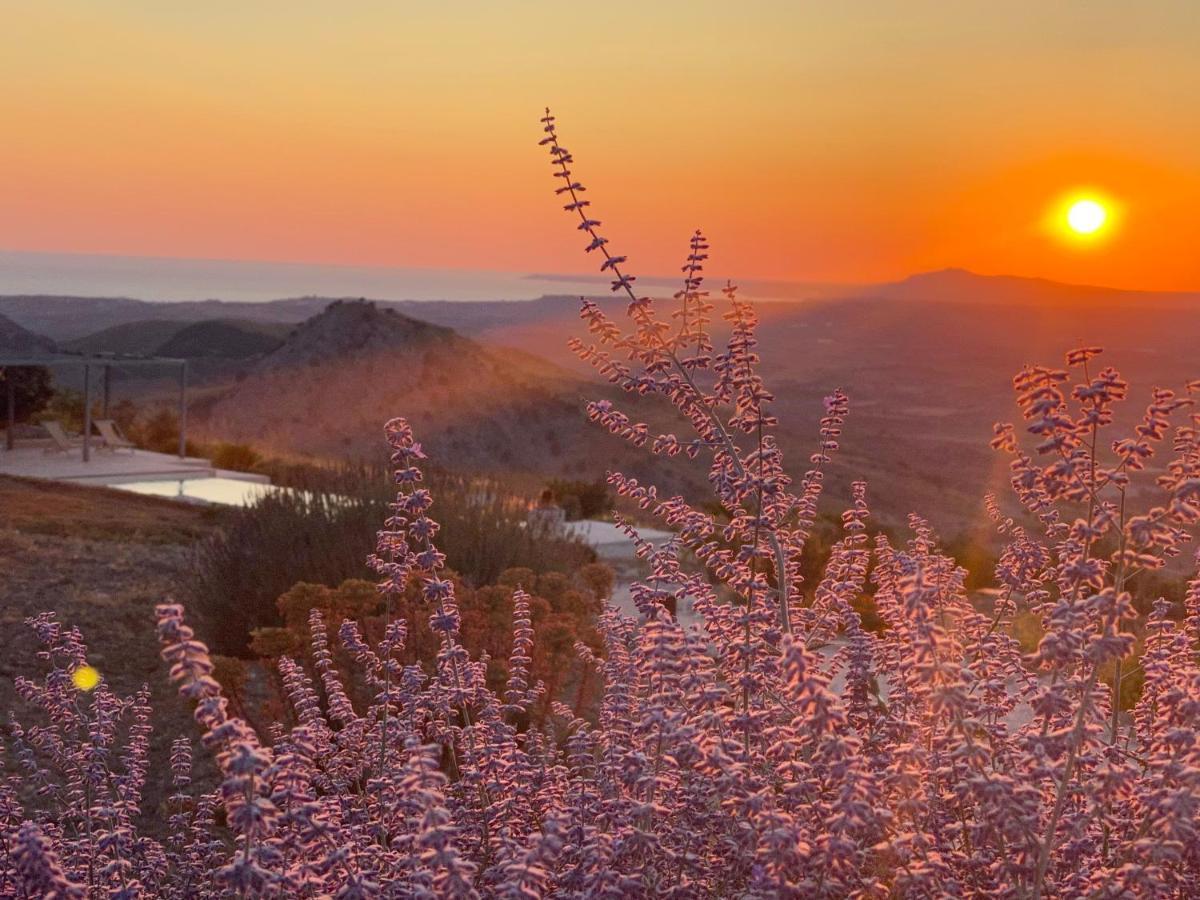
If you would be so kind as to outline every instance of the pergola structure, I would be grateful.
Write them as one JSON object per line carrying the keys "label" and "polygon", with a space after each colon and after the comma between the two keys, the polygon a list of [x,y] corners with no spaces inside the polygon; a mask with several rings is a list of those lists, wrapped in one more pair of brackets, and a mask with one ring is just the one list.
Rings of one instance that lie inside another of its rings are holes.
{"label": "pergola structure", "polygon": [[[187,396],[187,361],[181,358],[105,355],[82,355],[58,353],[0,353],[0,368],[44,367],[53,368],[83,367],[84,419],[82,458],[87,463],[91,457],[92,405],[92,371],[99,368],[102,386],[101,405],[103,417],[108,416],[111,390],[111,372],[114,367],[121,368],[154,366],[169,366],[178,368],[179,386],[178,404],[179,414],[179,441],[178,454],[181,459],[186,457]],[[13,378],[7,378],[7,416],[6,449],[13,450],[16,408],[15,385]]]}

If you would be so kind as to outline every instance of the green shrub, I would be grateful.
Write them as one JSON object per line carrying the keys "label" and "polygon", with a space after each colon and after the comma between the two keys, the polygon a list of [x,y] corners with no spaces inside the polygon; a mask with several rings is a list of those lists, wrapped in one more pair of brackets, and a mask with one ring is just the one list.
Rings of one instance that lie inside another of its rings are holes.
{"label": "green shrub", "polygon": [[548,483],[546,490],[553,502],[562,507],[570,520],[594,518],[605,514],[613,509],[614,503],[612,495],[605,479],[600,478],[593,481],[555,479]]}
{"label": "green shrub", "polygon": [[[334,472],[308,473],[289,489],[268,494],[249,507],[233,512],[228,525],[199,547],[190,601],[202,618],[202,628],[217,652],[229,655],[246,655],[251,630],[276,627],[283,623],[275,601],[299,582],[334,587],[349,579],[371,578],[364,559],[374,550],[377,531],[389,512],[393,486],[381,470],[345,469]],[[434,510],[442,528],[437,539],[450,567],[470,586],[493,584],[503,571],[520,566],[538,572],[573,572],[596,558],[594,552],[580,541],[552,532],[548,526],[528,521],[529,500],[509,492],[497,483],[431,475],[429,486],[435,498]]]}
{"label": "green shrub", "polygon": [[[121,427],[130,440],[143,449],[166,454],[177,454],[179,450],[179,427],[177,414],[173,409],[163,408],[154,413],[147,418]],[[186,455],[198,457],[206,455],[207,448],[203,445],[188,439],[185,449]]]}
{"label": "green shrub", "polygon": [[[34,417],[38,421],[55,420],[61,422],[67,431],[77,433],[82,433],[84,421],[84,400],[83,393],[69,389],[63,388],[55,391],[40,413]],[[93,416],[97,408],[93,406]]]}
{"label": "green shrub", "polygon": [[262,461],[262,455],[248,445],[237,443],[226,443],[222,442],[207,448],[207,456],[215,467],[228,470],[247,472],[255,471]]}

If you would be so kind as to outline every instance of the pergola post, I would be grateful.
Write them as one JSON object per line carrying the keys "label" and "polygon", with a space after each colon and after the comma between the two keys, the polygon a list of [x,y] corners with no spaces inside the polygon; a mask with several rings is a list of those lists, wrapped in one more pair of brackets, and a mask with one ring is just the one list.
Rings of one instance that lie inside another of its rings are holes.
{"label": "pergola post", "polygon": [[14,449],[15,439],[14,435],[15,425],[15,373],[13,367],[5,367],[7,402],[6,450],[10,451]]}
{"label": "pergola post", "polygon": [[106,419],[109,418],[110,406],[111,380],[111,365],[106,364],[103,369],[102,417]]}
{"label": "pergola post", "polygon": [[90,394],[90,365],[84,364],[84,418],[83,433],[82,460],[86,463],[90,461],[90,446],[92,422],[91,417]]}
{"label": "pergola post", "polygon": [[183,460],[186,456],[187,406],[186,398],[187,380],[187,362],[183,361],[180,365],[179,410],[179,458]]}

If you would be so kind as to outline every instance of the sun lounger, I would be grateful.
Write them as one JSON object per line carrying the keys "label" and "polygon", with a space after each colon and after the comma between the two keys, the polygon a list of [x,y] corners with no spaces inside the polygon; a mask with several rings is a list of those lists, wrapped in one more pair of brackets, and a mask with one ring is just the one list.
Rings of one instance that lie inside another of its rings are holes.
{"label": "sun lounger", "polygon": [[135,445],[120,433],[115,421],[107,419],[97,419],[94,423],[103,441],[103,448],[114,452],[119,449],[123,449],[133,453],[135,449]]}
{"label": "sun lounger", "polygon": [[40,423],[48,434],[52,442],[50,446],[46,447],[45,452],[50,453],[60,452],[65,453],[71,453],[79,449],[82,445],[82,440],[78,437],[68,435],[60,422],[56,420],[45,420]]}

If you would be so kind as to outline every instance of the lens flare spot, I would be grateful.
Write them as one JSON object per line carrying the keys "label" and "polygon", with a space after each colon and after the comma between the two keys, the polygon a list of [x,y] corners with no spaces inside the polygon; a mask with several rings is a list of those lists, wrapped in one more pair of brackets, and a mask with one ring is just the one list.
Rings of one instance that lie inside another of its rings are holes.
{"label": "lens flare spot", "polygon": [[94,689],[99,683],[101,679],[100,672],[95,668],[86,664],[76,668],[71,675],[72,682],[76,689],[84,692],[88,692]]}

